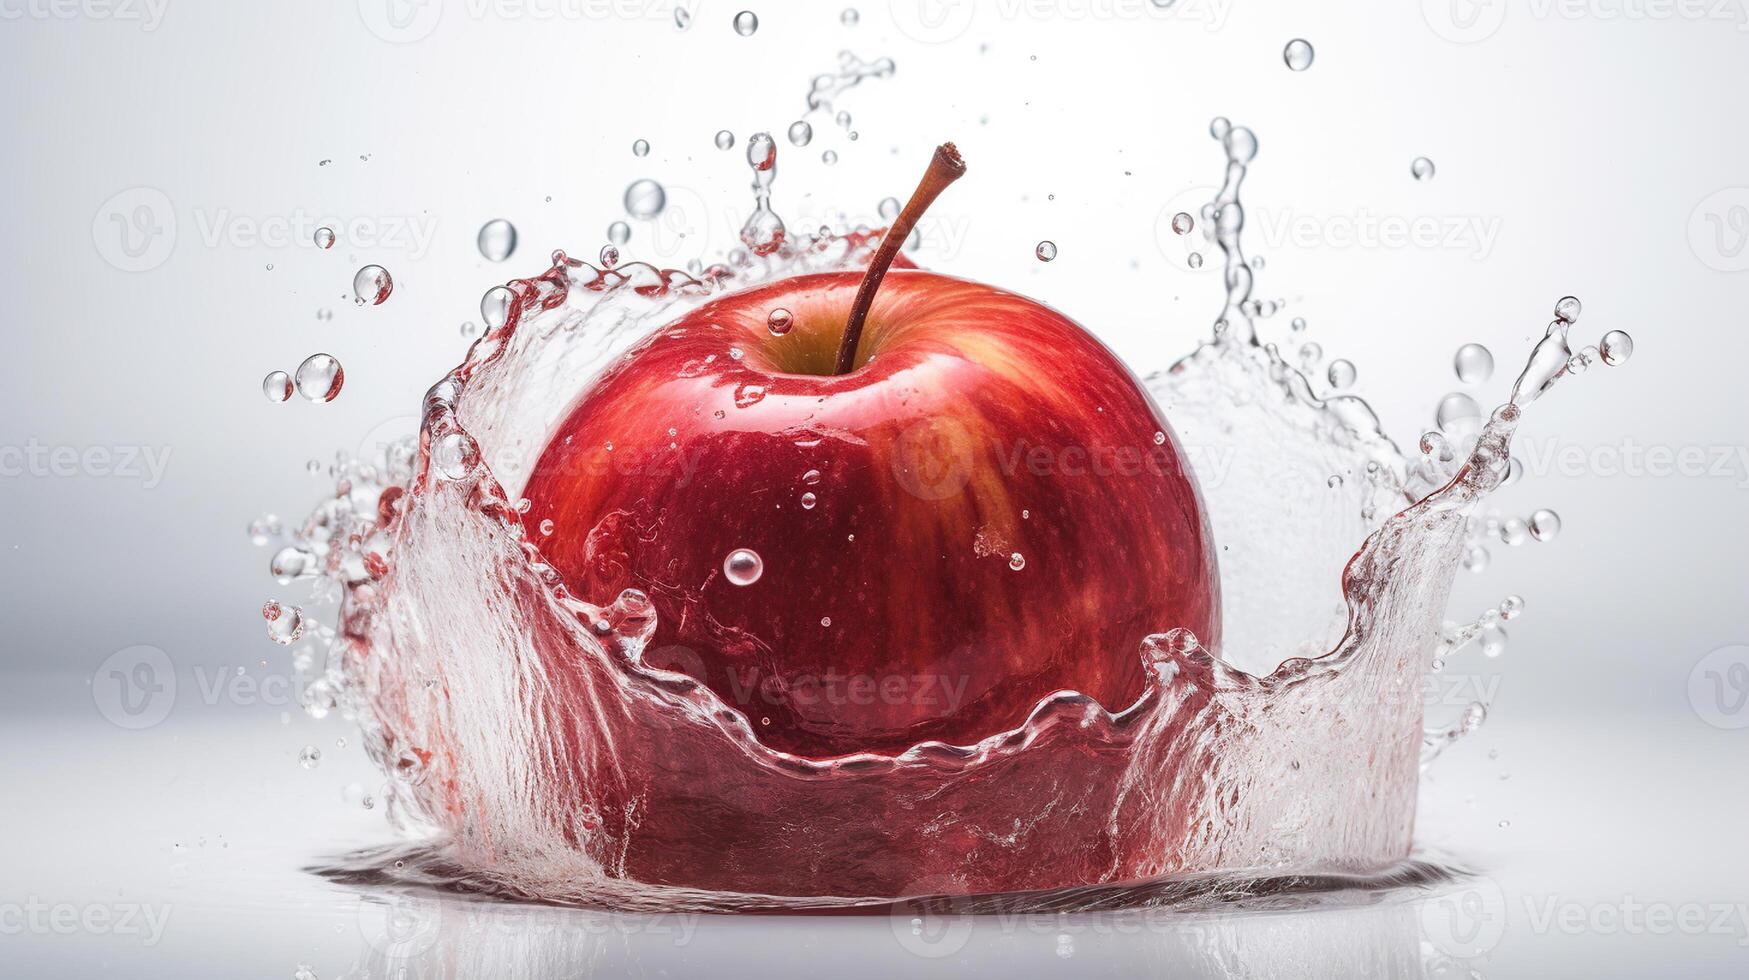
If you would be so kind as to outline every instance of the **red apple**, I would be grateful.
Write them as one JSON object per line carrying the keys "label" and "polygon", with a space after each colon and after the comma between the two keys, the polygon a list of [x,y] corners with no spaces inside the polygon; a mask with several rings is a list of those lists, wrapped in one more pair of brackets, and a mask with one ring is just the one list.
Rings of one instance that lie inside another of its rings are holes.
{"label": "red apple", "polygon": [[1171,428],[1134,376],[1089,332],[1042,304],[996,288],[917,270],[886,271],[909,227],[953,173],[920,190],[889,234],[868,273],[803,275],[716,299],[655,332],[593,381],[558,426],[528,480],[526,528],[575,595],[601,603],[632,587],[652,597],[660,620],[645,662],[691,673],[748,718],[767,747],[816,759],[866,751],[895,753],[926,739],[964,745],[1019,725],[1042,698],[1062,690],[1082,691],[1116,712],[1144,691],[1141,642],[1149,634],[1186,626],[1212,648],[1220,626],[1216,560],[1198,490]]}

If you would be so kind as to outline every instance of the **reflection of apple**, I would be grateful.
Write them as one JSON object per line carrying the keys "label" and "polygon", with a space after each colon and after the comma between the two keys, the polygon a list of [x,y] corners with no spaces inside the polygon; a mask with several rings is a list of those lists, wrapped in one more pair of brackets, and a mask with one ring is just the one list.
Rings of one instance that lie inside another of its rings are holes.
{"label": "reflection of apple", "polygon": [[648,662],[693,673],[750,720],[767,746],[812,757],[898,751],[925,739],[965,744],[1020,724],[1039,699],[1065,688],[1089,694],[1114,711],[1130,705],[1144,689],[1140,642],[1149,634],[1186,626],[1212,647],[1219,621],[1216,563],[1198,493],[1169,426],[1134,377],[1092,336],[1056,311],[999,289],[911,269],[885,274],[903,238],[929,200],[962,169],[949,146],[884,242],[869,272],[802,275],[715,300],[656,332],[592,383],[562,421],[528,479],[526,528],[575,594],[600,602],[630,587],[650,594],[660,617]]}

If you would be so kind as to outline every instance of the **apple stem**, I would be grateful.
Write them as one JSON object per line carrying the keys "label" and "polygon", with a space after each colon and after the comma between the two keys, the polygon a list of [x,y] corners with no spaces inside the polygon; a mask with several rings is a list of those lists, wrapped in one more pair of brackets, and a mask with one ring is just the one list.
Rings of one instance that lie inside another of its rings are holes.
{"label": "apple stem", "polygon": [[838,352],[834,375],[844,375],[852,370],[864,325],[874,298],[889,268],[917,222],[941,192],[966,172],[965,165],[954,143],[948,142],[937,147],[927,170],[901,213],[887,230],[859,287]]}

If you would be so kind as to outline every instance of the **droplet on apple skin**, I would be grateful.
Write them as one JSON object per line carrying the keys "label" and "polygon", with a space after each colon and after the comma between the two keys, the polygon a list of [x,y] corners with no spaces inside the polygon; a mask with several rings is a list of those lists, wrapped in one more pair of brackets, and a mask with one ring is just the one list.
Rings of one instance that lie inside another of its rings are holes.
{"label": "droplet on apple skin", "polygon": [[763,576],[764,566],[762,558],[753,549],[739,548],[729,553],[723,561],[723,570],[726,578],[732,583],[738,586],[751,586]]}

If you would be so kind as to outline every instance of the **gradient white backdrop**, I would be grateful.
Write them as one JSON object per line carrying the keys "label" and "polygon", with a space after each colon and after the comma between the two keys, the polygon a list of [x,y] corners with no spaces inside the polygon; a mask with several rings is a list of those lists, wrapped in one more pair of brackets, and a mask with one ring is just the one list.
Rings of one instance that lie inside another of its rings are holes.
{"label": "gradient white backdrop", "polygon": [[[686,0],[693,26],[676,31],[671,0],[0,0],[0,212],[7,351],[0,359],[0,637],[8,817],[0,850],[0,958],[48,973],[289,976],[306,961],[322,976],[475,972],[809,974],[1135,972],[1516,975],[1547,973],[1741,975],[1749,965],[1749,850],[1742,833],[1749,712],[1749,409],[1743,391],[1749,311],[1749,9],[1739,0],[1454,0],[1293,3],[1286,0],[862,1],[852,28],[836,3]],[[1164,222],[1219,180],[1222,158],[1206,127],[1217,114],[1254,128],[1262,146],[1246,188],[1262,296],[1284,299],[1323,348],[1359,365],[1358,387],[1405,445],[1428,426],[1460,343],[1486,343],[1499,367],[1477,399],[1497,403],[1561,294],[1585,301],[1576,338],[1626,329],[1639,346],[1631,363],[1566,382],[1528,415],[1519,442],[1531,475],[1499,500],[1513,513],[1551,506],[1566,522],[1558,541],[1495,551],[1489,574],[1461,579],[1452,613],[1465,618],[1514,591],[1528,600],[1506,656],[1462,676],[1492,695],[1492,721],[1433,771],[1421,824],[1426,844],[1485,874],[1469,889],[1285,916],[1176,917],[1128,931],[1097,922],[976,926],[948,956],[921,956],[890,923],[704,920],[685,941],[569,919],[510,939],[447,905],[412,945],[374,940],[381,900],[310,879],[302,865],[388,831],[341,792],[370,774],[336,722],[312,723],[286,701],[287,654],[265,639],[258,607],[277,591],[243,529],[264,511],[298,518],[324,488],[303,466],[415,412],[422,392],[463,354],[459,328],[494,282],[539,271],[553,248],[594,255],[631,179],[661,180],[671,206],[659,222],[635,222],[627,254],[674,265],[727,248],[748,202],[744,139],[802,116],[809,81],[843,50],[895,59],[898,71],[845,93],[857,141],[817,113],[810,147],[781,146],[774,205],[798,229],[905,194],[934,143],[957,140],[972,169],[931,215],[921,262],[1035,295],[1086,323],[1141,371],[1165,363],[1204,335],[1220,301],[1218,262],[1194,273]],[[159,649],[177,686],[156,723],[134,731],[111,723],[93,686],[107,657],[141,644]],[[259,379],[319,350],[341,358],[348,382],[333,404],[268,404]],[[89,913],[122,902],[169,910],[158,942],[91,923]],[[522,245],[503,266],[481,259],[473,236],[495,216],[517,224]],[[380,308],[351,305],[352,271],[371,261],[393,272],[395,292]],[[1298,36],[1317,49],[1310,71],[1288,72],[1281,49]],[[69,904],[86,917],[65,931],[31,904]],[[307,773],[293,759],[303,744],[322,744],[330,761]],[[1439,169],[1430,183],[1410,179],[1410,160],[1425,154]],[[743,3],[761,18],[751,38],[730,29]],[[321,223],[341,232],[331,252],[309,243]],[[1052,264],[1032,257],[1041,238],[1060,247]]]}

